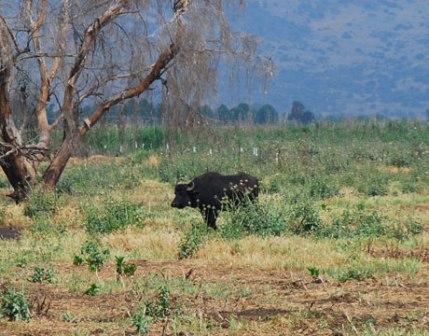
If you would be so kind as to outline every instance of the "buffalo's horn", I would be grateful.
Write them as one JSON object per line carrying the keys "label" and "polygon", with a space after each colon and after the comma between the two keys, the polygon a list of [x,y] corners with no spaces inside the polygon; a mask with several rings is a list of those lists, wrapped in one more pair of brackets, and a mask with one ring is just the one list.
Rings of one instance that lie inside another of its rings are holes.
{"label": "buffalo's horn", "polygon": [[191,182],[188,186],[187,191],[191,191],[194,190],[195,187],[194,182]]}

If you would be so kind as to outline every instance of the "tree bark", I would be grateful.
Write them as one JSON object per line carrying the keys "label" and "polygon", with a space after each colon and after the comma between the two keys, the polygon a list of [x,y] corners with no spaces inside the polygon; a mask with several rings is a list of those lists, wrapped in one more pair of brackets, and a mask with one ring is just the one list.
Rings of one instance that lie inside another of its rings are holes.
{"label": "tree bark", "polygon": [[16,203],[23,201],[27,196],[36,183],[36,167],[35,163],[31,161],[22,155],[14,153],[1,160],[0,164],[14,190],[14,192],[8,196],[15,200]]}

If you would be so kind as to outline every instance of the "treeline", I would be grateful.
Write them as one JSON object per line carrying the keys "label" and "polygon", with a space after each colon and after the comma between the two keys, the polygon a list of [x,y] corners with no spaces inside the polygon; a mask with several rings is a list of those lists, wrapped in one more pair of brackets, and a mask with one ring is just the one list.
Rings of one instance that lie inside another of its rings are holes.
{"label": "treeline", "polygon": [[[314,114],[306,109],[301,102],[295,101],[292,106],[291,113],[279,113],[271,104],[266,104],[259,107],[252,106],[246,103],[241,103],[231,108],[223,104],[214,109],[208,105],[201,106],[197,111],[200,116],[212,122],[226,125],[231,124],[254,124],[258,125],[275,124],[285,120],[306,124],[310,123],[315,120]],[[128,101],[120,106],[115,107],[104,117],[106,122],[116,122],[119,120],[128,120],[143,121],[148,124],[161,124],[163,116],[161,104],[155,104],[144,98],[136,100]],[[80,112],[84,115],[89,115],[94,107],[90,105],[85,105]],[[48,117],[53,120],[55,119],[54,108],[48,108]]]}
{"label": "treeline", "polygon": [[[383,115],[377,114],[372,116],[366,115],[360,115],[352,117],[344,115],[329,115],[322,117],[318,117],[304,106],[303,102],[297,101],[293,101],[290,112],[279,113],[272,105],[266,104],[259,107],[252,106],[246,103],[241,103],[231,108],[223,104],[214,109],[208,105],[201,106],[197,111],[199,115],[209,121],[223,125],[239,124],[262,125],[276,124],[286,121],[292,123],[307,125],[316,121],[339,122],[345,121],[350,119],[362,121],[373,119],[378,120],[390,119]],[[141,122],[142,120],[145,124],[156,125],[162,124],[163,118],[162,108],[161,104],[155,104],[144,98],[128,101],[120,106],[115,107],[104,117],[104,121],[110,123],[115,123],[121,120],[126,121]],[[94,107],[90,105],[85,105],[80,112],[84,115],[89,115]],[[51,122],[56,119],[52,109],[48,107],[48,118]],[[429,120],[429,109],[426,112],[426,120]]]}

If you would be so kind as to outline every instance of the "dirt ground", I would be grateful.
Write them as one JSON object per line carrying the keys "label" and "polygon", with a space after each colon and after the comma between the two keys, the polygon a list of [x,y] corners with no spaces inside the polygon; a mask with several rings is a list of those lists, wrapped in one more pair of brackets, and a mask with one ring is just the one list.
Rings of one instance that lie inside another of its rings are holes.
{"label": "dirt ground", "polygon": [[[134,278],[142,278],[150,273],[159,272],[173,278],[182,278],[197,288],[201,288],[205,284],[222,284],[233,292],[245,286],[248,295],[232,295],[226,298],[209,295],[205,290],[199,290],[194,296],[174,294],[173,300],[181,303],[186,313],[213,325],[208,335],[336,335],[359,334],[359,330],[366,324],[378,329],[400,327],[405,330],[422,329],[429,330],[429,280],[405,280],[398,276],[393,280],[374,279],[341,283],[320,278],[314,279],[308,275],[297,272],[275,270],[267,271],[244,267],[215,267],[199,265],[189,261],[165,262],[159,263],[140,261],[135,261],[139,266]],[[103,294],[92,297],[86,295],[70,293],[67,289],[49,285],[35,285],[30,287],[30,297],[40,307],[33,307],[34,315],[31,322],[0,322],[0,335],[30,335],[34,336],[57,335],[132,335],[137,333],[126,322],[135,308],[136,300],[135,293],[130,288],[117,293]],[[172,330],[161,321],[153,327],[150,335],[170,335]],[[101,276],[106,280],[115,278],[114,267],[103,269]],[[73,322],[65,322],[63,318],[64,311],[76,316]],[[64,273],[72,271],[69,267],[58,265]],[[232,323],[241,325],[235,332]],[[193,333],[182,333],[182,335],[193,335]]]}

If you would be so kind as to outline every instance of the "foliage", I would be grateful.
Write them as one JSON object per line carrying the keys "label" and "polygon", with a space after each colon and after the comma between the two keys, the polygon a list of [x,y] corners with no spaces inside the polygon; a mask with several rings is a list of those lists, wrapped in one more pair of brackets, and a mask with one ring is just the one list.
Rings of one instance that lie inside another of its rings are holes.
{"label": "foliage", "polygon": [[310,275],[314,278],[318,278],[320,276],[320,272],[319,268],[315,267],[309,267],[307,268],[308,270]]}
{"label": "foliage", "polygon": [[294,101],[292,107],[291,112],[288,116],[288,120],[291,121],[304,124],[305,125],[309,124],[315,120],[315,117],[313,113],[305,109],[304,105],[300,102],[298,101]]}
{"label": "foliage", "polygon": [[31,193],[25,205],[24,211],[24,215],[25,215],[31,218],[44,217],[51,215],[57,210],[59,205],[58,203],[59,199],[57,194],[52,192],[47,192],[39,190],[36,190]]}
{"label": "foliage", "polygon": [[278,119],[279,119],[278,113],[274,107],[272,105],[266,104],[261,107],[256,113],[254,118],[254,122],[261,125],[266,124],[274,124],[278,123]]}
{"label": "foliage", "polygon": [[103,249],[100,244],[94,241],[87,241],[82,245],[81,250],[81,255],[75,255],[73,262],[76,265],[80,265],[85,262],[88,266],[91,271],[99,271],[105,262],[106,262],[110,255],[110,251],[107,249]]}
{"label": "foliage", "polygon": [[150,327],[152,320],[146,313],[144,309],[140,309],[134,313],[131,318],[133,326],[135,327],[139,335],[147,335],[150,331]]}
{"label": "foliage", "polygon": [[3,316],[7,317],[11,320],[16,321],[18,320],[27,321],[30,319],[30,312],[27,298],[22,292],[18,292],[13,289],[9,289],[1,295],[0,317]]}
{"label": "foliage", "polygon": [[85,291],[85,294],[89,296],[96,296],[101,290],[101,286],[99,284],[93,283],[92,283],[89,288]]}
{"label": "foliage", "polygon": [[119,277],[124,276],[122,275],[129,276],[133,276],[135,272],[137,269],[137,265],[132,263],[126,263],[125,261],[125,257],[121,256],[117,256],[115,257],[116,265],[116,272]]}
{"label": "foliage", "polygon": [[101,207],[92,206],[85,208],[86,220],[85,226],[88,233],[93,234],[102,233],[100,234],[108,233],[122,229],[128,226],[137,224],[141,219],[141,211],[139,206],[125,201],[115,201],[110,199]]}
{"label": "foliage", "polygon": [[35,267],[34,272],[30,279],[28,279],[32,282],[37,283],[53,283],[56,281],[56,277],[55,270],[51,267],[47,268],[41,267]]}
{"label": "foliage", "polygon": [[193,223],[189,231],[186,232],[179,245],[179,259],[184,259],[192,257],[196,253],[200,247],[204,242],[209,232],[209,229],[206,224],[197,224]]}
{"label": "foliage", "polygon": [[309,201],[304,199],[296,200],[295,199],[295,203],[291,204],[288,215],[288,224],[287,226],[289,231],[294,234],[301,235],[313,234],[317,232],[322,225],[322,219],[321,221],[318,211],[314,207]]}
{"label": "foliage", "polygon": [[245,200],[240,206],[230,205],[231,210],[224,214],[225,224],[220,229],[220,234],[222,237],[231,239],[240,238],[247,235],[257,235],[262,237],[273,236],[280,236],[285,230],[286,224],[284,218],[284,214],[279,206],[271,204],[265,204],[263,205],[257,202],[253,202],[249,200]]}
{"label": "foliage", "polygon": [[400,240],[406,240],[422,232],[423,228],[421,224],[415,220],[409,218],[403,222],[390,219],[377,211],[369,210],[364,207],[358,205],[354,210],[345,209],[340,215],[334,216],[330,224],[319,228],[316,234],[320,237],[339,239],[340,238],[373,237],[381,237],[383,236]]}

